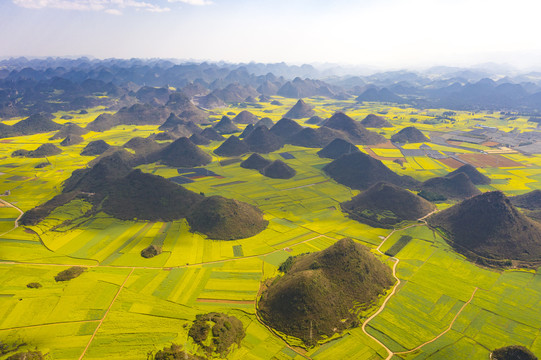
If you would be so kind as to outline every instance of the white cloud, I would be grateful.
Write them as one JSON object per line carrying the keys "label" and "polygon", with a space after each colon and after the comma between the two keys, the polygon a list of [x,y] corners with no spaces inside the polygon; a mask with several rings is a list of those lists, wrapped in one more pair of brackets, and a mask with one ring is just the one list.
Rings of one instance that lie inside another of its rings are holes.
{"label": "white cloud", "polygon": [[104,10],[105,13],[113,15],[122,15],[122,12],[120,10],[116,9],[108,9]]}
{"label": "white cloud", "polygon": [[[148,2],[137,0],[12,0],[14,4],[24,8],[35,9],[40,9],[49,8],[67,10],[90,11],[102,11],[109,14],[118,15],[122,15],[122,10],[131,8],[139,10],[143,10],[151,12],[165,12],[171,10],[166,7],[161,7]],[[197,0],[188,0],[191,1],[199,1]],[[199,0],[203,2],[207,0]]]}
{"label": "white cloud", "polygon": [[186,4],[200,6],[209,5],[213,4],[213,1],[209,0],[169,0],[167,1],[171,3],[175,2],[179,2],[186,3]]}
{"label": "white cloud", "polygon": [[170,8],[164,7],[154,7],[150,8],[147,8],[145,9],[146,11],[159,13],[163,12],[167,12],[171,10]]}

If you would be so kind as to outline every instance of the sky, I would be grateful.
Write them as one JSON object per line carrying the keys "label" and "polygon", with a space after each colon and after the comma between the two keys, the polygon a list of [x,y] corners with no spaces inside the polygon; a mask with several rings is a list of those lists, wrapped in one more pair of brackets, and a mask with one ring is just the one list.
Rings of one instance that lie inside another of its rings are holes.
{"label": "sky", "polygon": [[0,57],[90,56],[97,58],[172,58],[185,60],[241,62],[331,63],[393,69],[429,67],[433,65],[464,66],[490,62],[509,65],[521,69],[541,68],[541,48],[538,19],[541,9],[541,2],[537,0],[301,0],[0,0]]}

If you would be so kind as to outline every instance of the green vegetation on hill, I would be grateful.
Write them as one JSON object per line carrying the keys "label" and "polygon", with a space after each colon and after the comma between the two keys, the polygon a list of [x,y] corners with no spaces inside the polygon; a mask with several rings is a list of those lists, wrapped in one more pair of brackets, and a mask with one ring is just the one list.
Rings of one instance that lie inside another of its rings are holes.
{"label": "green vegetation on hill", "polygon": [[304,128],[295,121],[291,119],[285,118],[281,118],[270,130],[273,134],[283,139],[287,139],[293,136]]}
{"label": "green vegetation on hill", "polygon": [[273,162],[269,160],[264,158],[260,155],[256,153],[251,154],[247,159],[242,162],[241,162],[240,166],[247,169],[261,170]]}
{"label": "green vegetation on hill", "polygon": [[223,142],[218,148],[214,150],[214,153],[221,156],[231,157],[232,156],[239,156],[246,153],[250,151],[249,146],[244,142],[237,137],[233,135]]}
{"label": "green vegetation on hill", "polygon": [[149,246],[142,250],[141,252],[141,256],[145,258],[151,258],[157,255],[159,255],[162,251],[161,247],[160,247],[156,245],[149,245]]}
{"label": "green vegetation on hill", "polygon": [[30,116],[29,117],[18,122],[11,127],[13,133],[23,135],[27,135],[48,132],[58,130],[63,126],[51,120],[53,117],[49,114],[42,113],[38,113]]}
{"label": "green vegetation on hill", "polygon": [[80,136],[84,135],[88,133],[88,130],[85,129],[76,124],[71,123],[65,125],[52,136],[49,140],[56,140],[64,138],[71,135],[74,136]]}
{"label": "green vegetation on hill", "polygon": [[362,152],[354,152],[356,153],[346,154],[326,165],[323,169],[327,174],[337,182],[355,189],[366,189],[378,182],[382,181],[406,188],[416,188],[420,185],[418,181],[406,175],[399,175],[391,170],[379,160],[373,158]]}
{"label": "green vegetation on hill", "polygon": [[159,176],[144,173],[137,169],[131,172],[126,176],[118,179],[105,188],[106,196],[101,207],[103,211],[119,219],[129,220],[136,219],[158,221],[170,221],[186,217],[190,212],[193,206],[202,200],[202,196]]}
{"label": "green vegetation on hill", "polygon": [[533,190],[533,191],[520,195],[509,197],[509,199],[513,205],[524,209],[533,210],[541,210],[541,190]]}
{"label": "green vegetation on hill", "polygon": [[206,145],[210,144],[211,140],[208,139],[200,134],[194,133],[189,137],[190,141],[196,145]]}
{"label": "green vegetation on hill", "polygon": [[336,130],[343,131],[351,142],[355,144],[366,145],[372,145],[385,142],[386,140],[383,136],[377,133],[367,130],[361,123],[354,120],[347,115],[341,112],[337,112],[323,123],[322,126],[328,127]]}
{"label": "green vegetation on hill", "polygon": [[321,150],[317,152],[318,156],[325,158],[336,159],[343,155],[357,152],[361,152],[356,146],[345,140],[336,138],[330,143]]}
{"label": "green vegetation on hill", "polygon": [[[157,153],[156,159],[167,165],[174,167],[190,167],[206,165],[212,161],[212,157],[193,143],[187,137],[181,137],[170,144]],[[151,161],[154,161],[154,156]]]}
{"label": "green vegetation on hill", "polygon": [[377,115],[373,114],[369,114],[361,121],[361,125],[371,128],[375,128],[392,127],[393,125],[387,121],[384,117]]}
{"label": "green vegetation on hill", "polygon": [[19,222],[23,225],[35,225],[46,217],[55,209],[73,200],[77,197],[80,196],[77,191],[72,191],[68,192],[62,193],[54,197],[43,204],[29,210],[24,213]]}
{"label": "green vegetation on hill", "polygon": [[299,99],[295,105],[283,116],[286,118],[293,119],[297,119],[308,118],[314,115],[315,113],[312,105],[308,104],[301,99]]}
{"label": "green vegetation on hill", "polygon": [[62,150],[53,144],[49,143],[40,145],[37,149],[31,151],[24,149],[14,151],[10,156],[14,157],[42,158],[57,155],[63,152]]}
{"label": "green vegetation on hill", "polygon": [[245,138],[255,129],[255,125],[253,124],[248,124],[244,129],[240,135],[239,134],[239,138],[245,139],[243,138]]}
{"label": "green vegetation on hill", "polygon": [[455,175],[447,177],[437,177],[429,179],[421,184],[420,188],[422,193],[429,198],[436,199],[436,201],[448,199],[463,199],[480,194],[481,194],[481,191],[475,187],[468,176],[464,173],[456,173]]}
{"label": "green vegetation on hill", "polygon": [[238,132],[242,131],[233,123],[233,122],[229,117],[224,115],[219,122],[214,125],[213,128],[216,131],[220,134],[230,134]]}
{"label": "green vegetation on hill", "polygon": [[91,156],[100,155],[106,151],[110,148],[110,145],[105,142],[106,141],[99,139],[101,140],[97,140],[89,142],[81,152],[81,155],[86,156]]}
{"label": "green vegetation on hill", "polygon": [[326,127],[320,127],[315,129],[313,128],[305,128],[292,136],[285,141],[293,145],[312,148],[321,148],[326,146],[330,143],[337,138],[347,138],[346,134],[341,131]]}
{"label": "green vegetation on hill", "polygon": [[170,347],[165,347],[154,355],[154,360],[202,360],[205,358],[200,356],[190,354],[182,350],[182,346],[172,343]]}
{"label": "green vegetation on hill", "polygon": [[164,347],[164,349],[158,351],[154,356],[154,360],[202,360],[206,358],[185,352],[180,345],[173,344],[169,347]]}
{"label": "green vegetation on hill", "polygon": [[166,120],[159,128],[159,130],[165,130],[173,133],[186,131],[190,133],[182,136],[188,136],[192,133],[197,133],[201,132],[201,128],[197,124],[190,120],[181,119],[180,117],[173,113],[170,113],[169,117]]}
{"label": "green vegetation on hill", "polygon": [[469,164],[465,164],[452,172],[446,175],[446,177],[451,177],[459,173],[463,173],[467,175],[473,184],[480,185],[487,185],[491,183],[491,179],[484,175],[479,172],[476,168]]}
{"label": "green vegetation on hill", "polygon": [[248,146],[251,151],[261,153],[267,153],[275,151],[283,147],[283,143],[279,137],[270,132],[266,126],[258,126],[243,140]]}
{"label": "green vegetation on hill", "polygon": [[160,124],[159,130],[163,130],[172,129],[178,125],[183,125],[184,123],[185,122],[176,115],[172,111],[169,116],[166,120],[161,126]]}
{"label": "green vegetation on hill", "polygon": [[91,131],[99,132],[103,132],[112,128],[116,125],[113,115],[108,113],[104,113],[99,115],[98,115],[95,120],[87,124],[88,125],[84,128]]}
{"label": "green vegetation on hill", "polygon": [[434,207],[431,203],[417,195],[395,185],[381,182],[372,186],[350,200],[341,204],[342,209],[352,218],[358,221],[367,223],[372,226],[389,228],[403,221],[414,221],[426,215],[432,211]]}
{"label": "green vegetation on hill", "polygon": [[241,124],[253,124],[257,123],[258,119],[258,117],[249,111],[245,110],[243,110],[231,120],[236,123]]}
{"label": "green vegetation on hill", "polygon": [[223,141],[224,139],[224,137],[218,133],[215,129],[209,127],[209,128],[204,129],[200,134],[202,137],[206,138],[211,141]]}
{"label": "green vegetation on hill", "polygon": [[30,152],[29,150],[23,149],[18,149],[20,150],[16,150],[11,153],[11,157],[26,157]]}
{"label": "green vegetation on hill", "polygon": [[391,137],[391,141],[395,143],[413,143],[428,142],[429,140],[421,131],[414,127],[410,126],[402,129]]}
{"label": "green vegetation on hill", "polygon": [[182,124],[177,124],[176,126],[167,129],[163,132],[156,134],[151,135],[150,138],[157,140],[163,141],[174,140],[180,137],[189,137],[194,134],[198,134],[202,131],[200,127],[194,123],[190,121],[191,122],[185,122]]}
{"label": "green vegetation on hill", "polygon": [[189,331],[188,335],[208,354],[218,354],[224,358],[230,351],[233,344],[240,346],[240,342],[245,336],[245,331],[242,322],[234,316],[229,316],[222,313],[213,312],[205,314],[198,314]]}
{"label": "green vegetation on hill", "polygon": [[78,135],[70,134],[66,136],[60,144],[62,146],[70,146],[79,144],[84,142],[84,138]]}
{"label": "green vegetation on hill", "polygon": [[240,201],[219,196],[211,196],[204,199],[196,204],[191,212],[187,215],[187,219],[192,231],[200,232],[206,235],[211,239],[230,240],[245,238],[253,236],[264,230],[268,226],[268,221],[263,218],[263,213],[256,207]]}
{"label": "green vegetation on hill", "polygon": [[312,116],[311,118],[305,121],[305,124],[318,125],[319,125],[325,121],[326,120],[318,116]]}
{"label": "green vegetation on hill", "polygon": [[41,351],[34,351],[30,350],[24,351],[20,351],[21,348],[25,348],[28,344],[18,342],[11,344],[1,341],[0,342],[0,357],[6,360],[43,360],[47,357],[43,355]]}
{"label": "green vegetation on hill", "polygon": [[93,121],[89,123],[86,127],[87,130],[102,132],[110,129],[118,125],[134,125],[157,124],[162,124],[167,118],[168,114],[165,108],[160,106],[154,106],[150,104],[144,104],[139,103],[119,109],[115,114],[101,114]]}
{"label": "green vegetation on hill", "polygon": [[112,154],[102,158],[90,168],[80,169],[74,171],[69,179],[66,180],[64,184],[63,193],[68,193],[74,191],[90,193],[98,193],[103,192],[106,187],[113,181],[117,179],[125,176],[130,172],[132,167],[128,160],[126,153],[117,151]]}
{"label": "green vegetation on hill", "polygon": [[390,268],[378,260],[366,247],[348,239],[343,239],[322,251],[296,257],[289,270],[284,275],[273,280],[262,294],[257,310],[264,322],[287,335],[299,338],[307,345],[312,346],[325,337],[329,337],[350,327],[358,326],[359,320],[351,310],[355,304],[365,308],[370,307],[394,282]]}
{"label": "green vegetation on hill", "polygon": [[515,345],[511,345],[513,346],[508,346],[494,350],[491,354],[490,358],[494,360],[537,360],[538,358],[528,349],[523,346]]}
{"label": "green vegetation on hill", "polygon": [[62,150],[53,144],[49,143],[45,143],[47,144],[40,145],[36,150],[31,151],[25,155],[27,156],[25,157],[36,158],[40,158],[57,155],[61,153],[63,151]]}
{"label": "green vegetation on hill", "polygon": [[[131,220],[170,221],[187,218],[193,231],[198,231],[213,239],[228,240],[244,238],[255,235],[265,229],[268,223],[263,217],[263,213],[258,208],[243,202],[218,196],[206,197],[191,191],[160,176],[145,173],[140,170],[131,170],[131,166],[125,161],[121,153],[117,152],[103,158],[91,168],[76,170],[65,183],[63,192],[47,202],[25,213],[21,220],[22,225],[36,225],[58,207],[66,204],[78,197],[86,198],[94,205],[85,217],[102,211],[118,219]],[[155,249],[148,249],[143,255],[152,253]]]}
{"label": "green vegetation on hill", "polygon": [[23,352],[17,353],[6,358],[6,360],[41,360],[45,359],[45,356],[39,351],[25,351],[27,352]]}
{"label": "green vegetation on hill", "polygon": [[274,121],[268,117],[265,117],[261,119],[254,125],[256,127],[263,126],[267,127],[269,129],[273,127],[274,125]]}
{"label": "green vegetation on hill", "polygon": [[148,138],[138,137],[133,137],[123,145],[123,147],[135,151],[136,155],[144,157],[157,152],[164,148],[166,145],[157,142],[153,140]]}
{"label": "green vegetation on hill", "polygon": [[0,356],[2,356],[6,355],[10,353],[17,352],[21,347],[25,345],[24,343],[18,343],[10,344],[6,342],[2,341],[0,341]]}
{"label": "green vegetation on hill", "polygon": [[68,281],[75,278],[79,277],[86,269],[83,267],[78,266],[74,266],[60,272],[54,277],[56,282],[64,281]]}
{"label": "green vegetation on hill", "polygon": [[434,202],[441,202],[447,200],[447,197],[439,193],[433,192],[424,189],[420,191],[419,190],[418,195],[421,197],[429,201]]}
{"label": "green vegetation on hill", "polygon": [[541,263],[541,225],[529,219],[517,210],[503,193],[496,191],[482,194],[471,198],[429,217],[428,222],[431,226],[442,229],[453,247],[459,252],[465,254],[468,258],[481,263],[507,265],[500,260],[517,260],[526,264],[536,264]]}
{"label": "green vegetation on hill", "polygon": [[296,174],[296,170],[291,167],[281,160],[276,160],[271,163],[260,170],[260,173],[267,177],[278,179],[288,179],[294,177]]}

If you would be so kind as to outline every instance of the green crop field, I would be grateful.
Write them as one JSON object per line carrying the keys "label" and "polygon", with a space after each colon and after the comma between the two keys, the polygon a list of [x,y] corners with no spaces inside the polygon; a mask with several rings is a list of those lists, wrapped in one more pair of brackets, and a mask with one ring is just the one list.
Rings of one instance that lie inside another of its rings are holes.
{"label": "green crop field", "polygon": [[[187,333],[197,314],[221,311],[240,319],[247,334],[227,357],[233,359],[386,359],[391,351],[392,359],[487,359],[491,350],[504,345],[520,344],[541,355],[541,277],[536,270],[496,270],[478,267],[454,251],[439,235],[420,222],[396,231],[371,227],[348,218],[339,205],[359,193],[330,179],[321,169],[332,160],[318,157],[317,149],[288,145],[263,157],[283,161],[296,170],[296,176],[286,180],[269,178],[238,165],[250,155],[246,154],[233,162],[212,152],[221,144],[215,141],[201,148],[212,156],[212,162],[204,167],[217,175],[196,178],[184,187],[206,196],[219,195],[259,206],[269,224],[265,230],[250,238],[228,241],[211,240],[201,233],[192,233],[186,220],[155,222],[117,219],[102,212],[88,218],[83,216],[93,205],[80,198],[56,209],[35,226],[14,226],[20,210],[25,212],[61,193],[63,183],[74,170],[86,167],[96,156],[79,156],[87,142],[100,139],[119,147],[135,136],[145,137],[158,132],[158,125],[122,125],[103,132],[88,132],[81,144],[63,147],[48,133],[2,139],[0,149],[0,192],[1,196],[0,215],[0,341],[26,344],[23,348],[37,348],[54,359],[146,359],[148,354],[177,342],[190,352],[198,349]],[[382,296],[372,308],[358,314],[362,324],[383,305],[380,312],[366,323],[366,334],[361,327],[349,329],[327,341],[307,349],[295,346],[300,342],[277,335],[258,320],[256,308],[262,282],[279,274],[278,267],[290,256],[323,250],[346,236],[365,245],[391,267],[396,263],[396,274],[400,282],[394,294]],[[318,116],[326,119],[339,109],[359,121],[369,114],[383,113],[393,126],[379,129],[387,139],[405,127],[414,125],[428,135],[469,129],[481,118],[485,124],[509,131],[517,126],[522,132],[532,127],[523,117],[509,122],[484,112],[456,112],[454,123],[430,123],[446,109],[418,109],[322,98],[308,98]],[[478,169],[494,181],[478,187],[483,191],[500,190],[510,196],[541,188],[541,155],[500,154],[515,166],[483,166]],[[358,146],[363,151],[371,150],[393,171],[423,181],[455,170],[448,162],[427,156],[404,156],[399,148]],[[276,123],[297,100],[273,96],[284,105],[232,106],[214,110],[211,119],[216,121],[229,112],[252,111],[257,117],[269,117]],[[11,157],[13,150],[33,150],[46,141],[61,147],[63,153],[43,159]],[[54,121],[65,123],[61,115],[74,115],[70,121],[83,127],[107,110],[97,107],[85,114],[58,112]],[[490,150],[485,145],[463,144],[464,148],[427,142],[432,150],[472,154],[477,150]],[[156,163],[138,166],[144,172],[171,178],[179,175],[177,169]],[[56,282],[54,276],[61,271],[75,265],[85,267],[83,274],[69,281]],[[141,256],[141,251],[151,245],[161,247],[161,254],[148,259]],[[403,150],[420,150],[422,144],[405,144]],[[452,205],[451,201],[436,204],[440,210]],[[27,288],[33,281],[42,285],[38,288]],[[34,167],[45,160],[50,164],[42,168]],[[393,161],[397,157],[405,160],[403,166]],[[293,159],[284,159],[283,152],[291,154]]]}

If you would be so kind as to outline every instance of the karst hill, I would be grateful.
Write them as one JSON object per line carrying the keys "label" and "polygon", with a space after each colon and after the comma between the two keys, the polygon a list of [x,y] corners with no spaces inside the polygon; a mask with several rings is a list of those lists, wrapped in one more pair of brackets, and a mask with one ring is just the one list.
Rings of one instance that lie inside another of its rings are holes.
{"label": "karst hill", "polygon": [[459,252],[463,253],[471,259],[480,261],[484,260],[516,260],[535,263],[541,261],[541,225],[531,220],[517,210],[502,192],[495,191],[485,193],[471,198],[440,212],[435,214],[428,218],[428,223],[433,227],[442,229],[453,247]]}
{"label": "karst hill", "polygon": [[417,195],[407,190],[395,185],[383,182],[379,182],[348,201],[341,204],[342,209],[353,219],[378,227],[389,228],[403,221],[414,221],[428,214],[435,209],[434,205]]}
{"label": "karst hill", "polygon": [[390,268],[381,262],[364,246],[349,239],[343,239],[326,249],[315,253],[300,255],[289,259],[280,268],[285,271],[284,275],[272,281],[268,288],[264,291],[258,304],[258,312],[265,323],[281,332],[302,339],[306,345],[313,345],[324,337],[329,337],[348,328],[359,325],[357,316],[351,310],[354,304],[361,304],[365,308],[371,306],[394,282]]}

